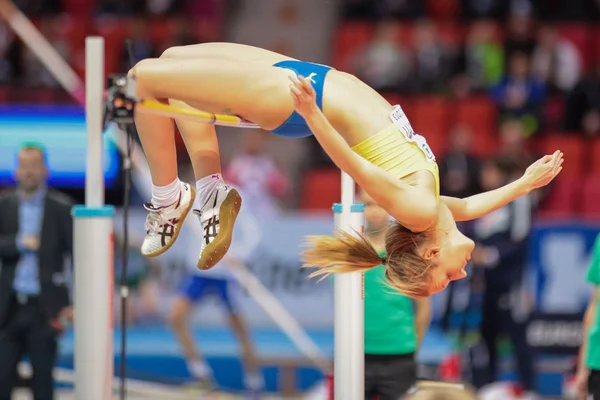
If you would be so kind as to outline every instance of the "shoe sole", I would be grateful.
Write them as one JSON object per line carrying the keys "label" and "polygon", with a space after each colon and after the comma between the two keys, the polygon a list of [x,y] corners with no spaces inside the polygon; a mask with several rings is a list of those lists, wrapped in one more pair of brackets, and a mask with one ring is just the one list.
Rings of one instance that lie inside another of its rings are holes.
{"label": "shoe sole", "polygon": [[169,243],[162,247],[152,252],[148,253],[141,253],[145,257],[150,258],[158,256],[165,252],[174,244],[178,237],[184,222],[194,203],[195,199],[195,189],[190,185],[189,187],[191,191],[191,197],[187,207],[183,211],[178,221],[175,225],[174,233],[172,238]]}
{"label": "shoe sole", "polygon": [[222,259],[229,249],[232,241],[233,228],[241,207],[242,200],[238,190],[232,189],[227,196],[221,205],[219,211],[219,233],[212,242],[207,245],[202,254],[196,266],[202,270],[207,270],[213,267]]}

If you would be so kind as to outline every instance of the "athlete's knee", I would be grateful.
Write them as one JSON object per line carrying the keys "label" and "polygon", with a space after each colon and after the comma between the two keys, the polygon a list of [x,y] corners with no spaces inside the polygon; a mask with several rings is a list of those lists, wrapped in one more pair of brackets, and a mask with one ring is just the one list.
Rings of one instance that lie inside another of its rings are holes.
{"label": "athlete's knee", "polygon": [[186,324],[188,312],[187,313],[188,307],[188,301],[181,299],[179,299],[174,302],[173,307],[169,316],[168,319],[169,324],[174,328],[178,328],[182,327]]}

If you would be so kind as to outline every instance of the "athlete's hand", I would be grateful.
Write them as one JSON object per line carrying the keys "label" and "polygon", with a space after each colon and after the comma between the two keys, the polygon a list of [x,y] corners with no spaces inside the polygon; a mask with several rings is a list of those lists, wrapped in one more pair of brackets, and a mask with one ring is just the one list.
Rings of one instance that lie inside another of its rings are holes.
{"label": "athlete's hand", "polygon": [[316,111],[318,111],[318,107],[316,103],[316,93],[309,80],[303,77],[291,76],[289,78],[291,82],[290,86],[290,90],[294,103],[294,108],[302,117],[306,118]]}
{"label": "athlete's hand", "polygon": [[541,158],[528,167],[522,178],[524,180],[527,190],[530,191],[544,186],[548,184],[559,174],[562,169],[563,157],[563,153],[558,150],[551,155],[547,155]]}

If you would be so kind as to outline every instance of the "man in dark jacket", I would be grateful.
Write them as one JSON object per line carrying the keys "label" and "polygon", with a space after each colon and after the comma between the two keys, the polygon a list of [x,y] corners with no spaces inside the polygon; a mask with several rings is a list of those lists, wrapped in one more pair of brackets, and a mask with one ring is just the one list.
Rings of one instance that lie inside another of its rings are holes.
{"label": "man in dark jacket", "polygon": [[23,355],[29,356],[33,371],[32,389],[35,400],[53,400],[54,383],[52,373],[57,354],[57,340],[59,334],[72,317],[72,311],[64,266],[66,256],[72,252],[72,233],[71,202],[63,196],[46,188],[47,171],[44,151],[40,147],[26,146],[19,152],[17,169],[15,175],[18,183],[17,190],[0,195],[0,400],[9,400],[17,379],[16,366]]}

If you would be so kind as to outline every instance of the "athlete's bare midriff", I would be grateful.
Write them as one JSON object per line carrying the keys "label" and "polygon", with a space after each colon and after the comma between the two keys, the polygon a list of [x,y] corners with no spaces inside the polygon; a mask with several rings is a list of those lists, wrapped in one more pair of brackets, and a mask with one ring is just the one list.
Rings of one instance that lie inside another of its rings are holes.
{"label": "athlete's bare midriff", "polygon": [[392,110],[391,106],[384,98],[371,88],[354,76],[340,71],[333,70],[328,73],[325,82],[323,100],[323,111],[336,130],[342,135],[349,145],[353,146],[378,133],[391,123],[389,115]]}

